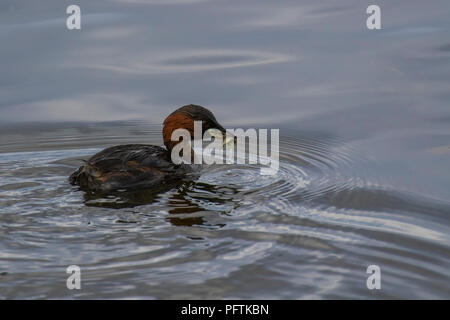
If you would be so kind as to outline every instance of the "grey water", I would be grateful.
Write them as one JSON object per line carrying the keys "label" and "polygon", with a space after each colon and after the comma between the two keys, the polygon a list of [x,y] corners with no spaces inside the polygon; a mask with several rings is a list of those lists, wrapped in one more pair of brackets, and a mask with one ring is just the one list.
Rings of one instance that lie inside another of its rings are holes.
{"label": "grey water", "polygon": [[[1,0],[0,13],[0,299],[450,299],[450,4],[446,1],[308,1],[130,0],[76,1],[81,9],[81,30],[66,29],[66,8],[72,1],[43,1]],[[191,103],[207,106],[225,128],[280,128],[280,168],[275,176],[261,176],[258,165],[205,165],[198,178],[157,193],[93,197],[68,184],[67,177],[87,158],[106,147],[124,143],[145,143],[162,145],[162,120],[177,107]],[[366,7],[377,3],[381,9],[382,30],[368,30]],[[81,290],[68,290],[66,267],[77,264],[81,269]],[[366,283],[370,264],[381,267],[381,289],[369,290]]]}

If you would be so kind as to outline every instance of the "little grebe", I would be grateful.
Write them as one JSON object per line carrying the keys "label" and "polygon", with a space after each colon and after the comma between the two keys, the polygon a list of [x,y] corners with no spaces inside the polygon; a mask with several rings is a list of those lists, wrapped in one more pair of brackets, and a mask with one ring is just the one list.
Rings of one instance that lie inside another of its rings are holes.
{"label": "little grebe", "polygon": [[145,189],[157,187],[169,182],[180,178],[191,170],[191,166],[184,164],[174,164],[171,160],[171,150],[179,141],[171,141],[172,131],[181,128],[188,130],[193,138],[194,134],[194,121],[202,121],[202,134],[209,129],[220,130],[225,137],[226,131],[217,121],[214,115],[207,108],[190,104],[182,107],[173,112],[164,120],[163,137],[165,148],[153,145],[137,144],[120,145],[107,148],[94,155],[82,166],[69,177],[70,184],[79,185],[82,190],[96,192],[105,192],[124,189],[128,190]]}

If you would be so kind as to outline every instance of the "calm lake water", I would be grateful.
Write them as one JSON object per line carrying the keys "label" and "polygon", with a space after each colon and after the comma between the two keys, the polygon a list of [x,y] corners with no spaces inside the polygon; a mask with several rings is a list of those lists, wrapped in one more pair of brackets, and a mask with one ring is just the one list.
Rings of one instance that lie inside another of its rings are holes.
{"label": "calm lake water", "polygon": [[[76,1],[82,12],[82,29],[70,31],[66,29],[66,8],[72,1],[0,1],[0,225],[0,298],[147,298],[164,299],[269,298],[273,299],[450,298],[450,6],[448,1],[296,1],[132,0]],[[204,166],[198,179],[186,181],[157,195],[144,193],[100,198],[91,197],[67,183],[67,177],[87,158],[105,147],[123,143],[162,144],[161,121],[176,108],[191,103],[207,106],[226,128],[280,128],[280,169],[275,176],[260,176],[258,165]],[[366,29],[367,5],[378,4],[381,8],[382,31]],[[66,289],[66,267],[75,264],[81,267],[81,290]],[[369,290],[366,285],[368,265],[378,265],[381,270],[381,290]]]}

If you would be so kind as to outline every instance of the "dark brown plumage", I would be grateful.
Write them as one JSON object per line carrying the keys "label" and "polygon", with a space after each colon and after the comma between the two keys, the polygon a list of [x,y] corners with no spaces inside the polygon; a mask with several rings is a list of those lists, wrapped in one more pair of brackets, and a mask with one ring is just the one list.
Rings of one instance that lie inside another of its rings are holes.
{"label": "dark brown plumage", "polygon": [[194,121],[202,121],[203,132],[211,128],[218,129],[225,133],[224,128],[219,124],[212,113],[204,107],[193,105],[188,105],[178,109],[169,115],[164,122],[163,135],[164,143],[167,149],[152,145],[134,144],[120,145],[108,148],[94,155],[82,166],[69,177],[70,184],[79,185],[83,191],[104,192],[123,190],[151,189],[180,179],[187,173],[192,171],[191,166],[185,164],[177,165],[171,162],[170,152],[176,143],[170,140],[172,132],[179,128],[184,128],[191,132],[191,136],[194,137]]}

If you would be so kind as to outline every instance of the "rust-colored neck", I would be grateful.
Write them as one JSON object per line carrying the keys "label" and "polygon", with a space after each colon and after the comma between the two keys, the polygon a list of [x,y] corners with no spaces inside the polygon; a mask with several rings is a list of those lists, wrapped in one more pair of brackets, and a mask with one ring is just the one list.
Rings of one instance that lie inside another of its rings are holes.
{"label": "rust-colored neck", "polygon": [[189,131],[192,137],[194,136],[194,122],[192,118],[185,114],[181,113],[175,113],[170,115],[166,118],[164,122],[163,133],[163,137],[164,143],[169,152],[174,146],[180,142],[178,141],[172,141],[171,138],[172,134],[175,130],[180,128],[185,129]]}

